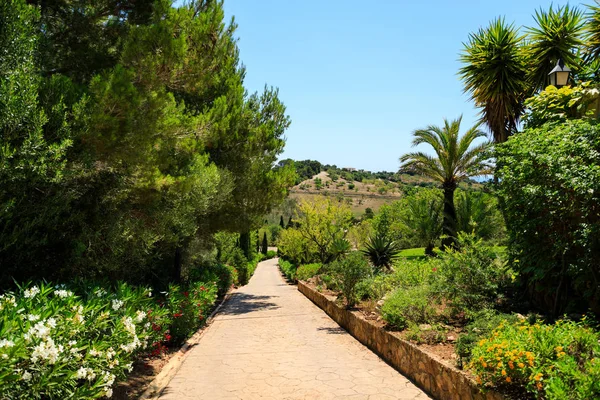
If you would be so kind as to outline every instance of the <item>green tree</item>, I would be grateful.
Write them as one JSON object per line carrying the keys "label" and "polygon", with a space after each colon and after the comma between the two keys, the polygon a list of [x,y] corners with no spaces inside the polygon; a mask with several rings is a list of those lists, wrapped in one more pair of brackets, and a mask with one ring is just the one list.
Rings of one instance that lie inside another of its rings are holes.
{"label": "green tree", "polygon": [[471,33],[459,60],[464,64],[459,71],[459,75],[464,84],[464,92],[469,94],[477,107],[481,109],[481,119],[489,128],[496,143],[506,141],[511,134],[515,132],[524,109],[523,103],[527,95],[528,90],[525,59],[523,53],[523,37],[519,35],[518,30],[512,25],[508,25],[503,18],[498,18],[490,23],[487,28],[481,28],[475,33]]}
{"label": "green tree", "polygon": [[335,202],[328,198],[319,196],[312,201],[304,201],[299,204],[298,211],[296,219],[297,225],[296,229],[302,236],[316,247],[319,259],[324,264],[330,261],[332,254],[332,247],[335,242],[345,238],[347,232],[351,225],[352,215],[350,208],[346,203]]}
{"label": "green tree", "polygon": [[443,233],[445,237],[442,241],[442,247],[455,246],[457,234],[456,225],[456,211],[454,203],[454,193],[459,182],[471,176],[477,176],[489,174],[491,170],[485,162],[486,151],[488,143],[473,144],[475,140],[486,135],[479,129],[479,125],[472,127],[461,137],[460,132],[461,117],[453,121],[444,120],[444,126],[440,127],[432,125],[424,129],[419,129],[413,132],[413,147],[422,144],[428,144],[434,150],[436,157],[420,152],[404,154],[400,159],[403,170],[410,170],[435,180],[442,186],[444,193],[443,226]]}
{"label": "green tree", "polygon": [[266,255],[268,250],[267,234],[268,233],[264,232],[262,242],[261,250],[262,254]]}
{"label": "green tree", "polygon": [[283,217],[283,215],[281,215],[280,218],[279,226],[283,229],[285,228]]}

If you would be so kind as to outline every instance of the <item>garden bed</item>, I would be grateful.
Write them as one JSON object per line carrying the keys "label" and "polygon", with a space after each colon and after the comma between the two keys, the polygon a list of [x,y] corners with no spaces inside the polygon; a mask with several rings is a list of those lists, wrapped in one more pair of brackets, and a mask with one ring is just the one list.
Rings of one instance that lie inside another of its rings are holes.
{"label": "garden bed", "polygon": [[323,310],[341,326],[362,343],[368,347],[401,372],[415,382],[418,386],[437,399],[452,399],[495,400],[504,398],[498,393],[493,391],[483,392],[474,380],[464,372],[455,368],[440,357],[402,338],[399,333],[386,331],[378,321],[367,320],[361,312],[347,310],[336,304],[336,298],[319,293],[315,287],[300,280],[298,284],[298,290]]}

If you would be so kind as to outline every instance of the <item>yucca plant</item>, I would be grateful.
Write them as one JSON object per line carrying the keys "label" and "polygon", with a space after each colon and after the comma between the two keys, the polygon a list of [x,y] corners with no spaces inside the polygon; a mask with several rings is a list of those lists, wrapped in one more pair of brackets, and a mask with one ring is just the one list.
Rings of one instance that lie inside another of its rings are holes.
{"label": "yucca plant", "polygon": [[526,66],[523,51],[523,37],[513,25],[508,25],[501,17],[490,23],[487,28],[482,28],[478,32],[470,34],[468,42],[464,44],[464,49],[459,60],[465,65],[459,70],[459,75],[464,84],[464,90],[481,110],[481,120],[489,127],[495,142],[504,142],[517,128],[519,120],[524,110],[524,101],[527,96]]}
{"label": "yucca plant", "polygon": [[538,90],[543,90],[549,83],[548,74],[560,58],[576,73],[581,67],[581,60],[578,55],[580,49],[584,47],[583,35],[585,31],[585,21],[583,12],[577,8],[566,5],[556,9],[551,6],[547,12],[542,10],[536,11],[534,18],[538,26],[527,28],[527,42],[526,52],[528,63],[528,79],[531,89],[530,94]]}
{"label": "yucca plant", "polygon": [[399,256],[400,249],[397,243],[392,239],[387,236],[377,232],[375,235],[371,236],[365,244],[365,249],[361,251],[368,258],[377,271],[390,270],[394,260],[398,258]]}

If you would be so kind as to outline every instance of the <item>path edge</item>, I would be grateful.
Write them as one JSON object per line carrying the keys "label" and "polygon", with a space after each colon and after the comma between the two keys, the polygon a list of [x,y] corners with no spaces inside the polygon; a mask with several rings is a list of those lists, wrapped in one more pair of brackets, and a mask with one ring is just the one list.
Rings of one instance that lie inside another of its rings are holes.
{"label": "path edge", "polygon": [[179,370],[187,357],[191,348],[199,343],[202,337],[211,325],[216,315],[222,307],[236,292],[230,289],[222,299],[220,303],[210,315],[207,319],[206,324],[184,343],[184,345],[171,357],[166,365],[161,369],[160,373],[156,376],[138,399],[141,400],[157,400]]}
{"label": "path edge", "polygon": [[358,314],[340,307],[331,299],[309,286],[306,282],[298,281],[297,287],[300,292],[328,315],[351,335],[401,373],[413,381],[416,385],[434,398],[440,400],[500,400],[505,399],[502,395],[491,390],[483,391],[472,378],[468,377],[464,372],[443,363],[431,354],[364,319]]}

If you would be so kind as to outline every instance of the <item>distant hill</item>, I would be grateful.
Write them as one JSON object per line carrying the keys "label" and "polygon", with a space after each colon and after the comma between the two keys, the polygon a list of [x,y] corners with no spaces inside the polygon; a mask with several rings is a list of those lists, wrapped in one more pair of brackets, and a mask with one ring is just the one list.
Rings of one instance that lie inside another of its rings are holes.
{"label": "distant hill", "polygon": [[[294,161],[298,178],[296,184],[290,191],[290,197],[299,200],[322,195],[339,197],[345,199],[351,206],[356,215],[363,214],[367,207],[377,211],[384,204],[400,199],[406,191],[416,187],[437,187],[437,183],[426,177],[404,173],[382,171],[374,172],[349,168],[339,168],[334,165],[324,165],[317,161],[312,160]],[[479,189],[483,186],[475,181],[469,181],[459,185],[464,188]],[[293,160],[282,160],[279,165],[285,165]]]}

